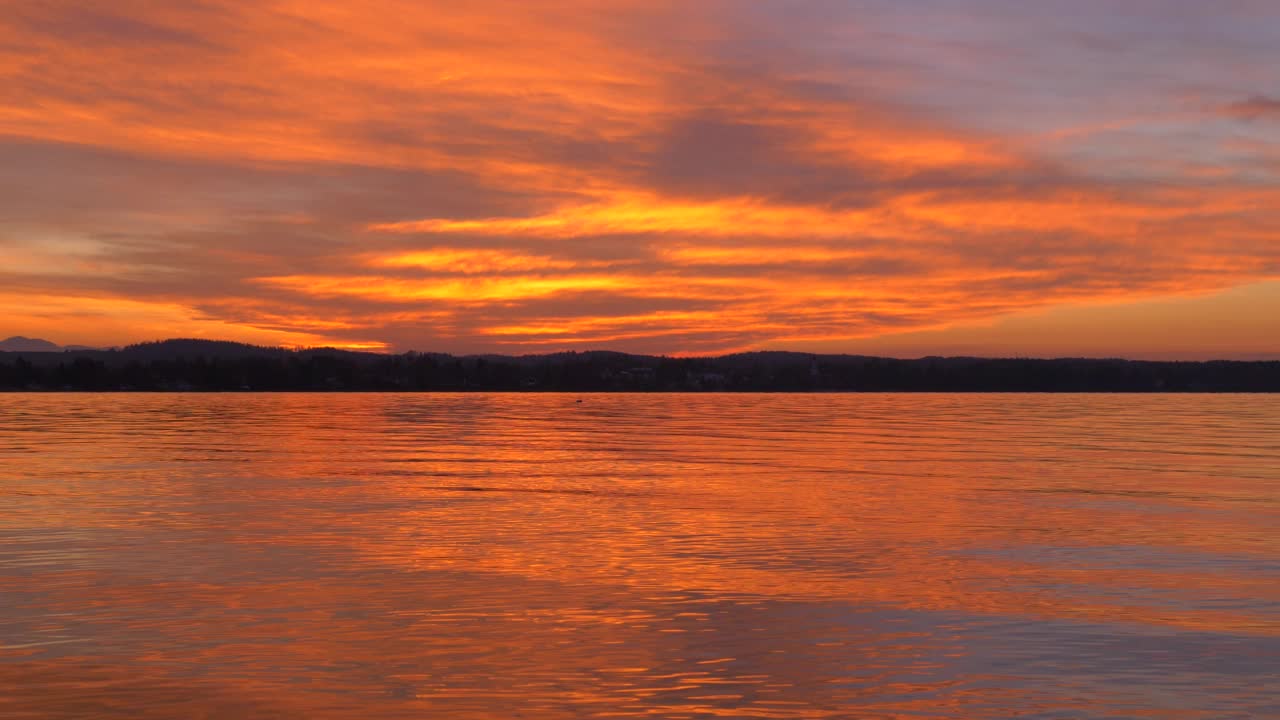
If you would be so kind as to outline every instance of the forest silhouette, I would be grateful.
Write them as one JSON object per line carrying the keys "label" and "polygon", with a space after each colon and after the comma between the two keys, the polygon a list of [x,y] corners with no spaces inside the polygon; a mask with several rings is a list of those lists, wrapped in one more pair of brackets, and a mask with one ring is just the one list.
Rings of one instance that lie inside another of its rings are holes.
{"label": "forest silhouette", "polygon": [[297,350],[201,340],[170,340],[111,350],[83,350],[56,352],[0,352],[0,391],[479,391],[672,392],[725,391],[731,392],[916,391],[947,392],[1280,392],[1280,361],[1146,361],[1070,358],[1061,359],[938,357],[899,359],[851,355],[820,355],[786,352],[754,352],[702,358],[651,356],[599,351],[517,356],[485,355],[460,356],[432,353],[381,354],[324,348]]}

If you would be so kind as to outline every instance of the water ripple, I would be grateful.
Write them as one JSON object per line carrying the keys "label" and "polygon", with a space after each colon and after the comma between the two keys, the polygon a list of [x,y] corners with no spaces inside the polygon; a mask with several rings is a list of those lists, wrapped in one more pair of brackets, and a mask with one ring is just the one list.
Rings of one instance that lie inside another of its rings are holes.
{"label": "water ripple", "polygon": [[371,395],[0,395],[0,689],[0,718],[390,718],[447,717],[894,718],[1280,718],[1280,402],[1266,396],[950,395]]}

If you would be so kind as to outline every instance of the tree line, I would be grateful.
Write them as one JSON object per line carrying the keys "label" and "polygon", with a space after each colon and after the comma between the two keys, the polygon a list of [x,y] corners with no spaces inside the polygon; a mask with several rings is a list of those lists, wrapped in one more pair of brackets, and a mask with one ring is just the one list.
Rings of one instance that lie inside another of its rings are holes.
{"label": "tree line", "polygon": [[948,392],[1280,392],[1280,361],[1161,362],[1094,359],[1043,359],[927,358],[910,360],[859,356],[764,352],[701,358],[647,356],[608,352],[563,353],[535,356],[464,356],[418,353],[392,355],[320,349],[290,350],[216,342],[180,340],[138,345],[119,350],[0,354],[0,391],[568,391],[581,392],[724,391],[728,392],[917,391]]}

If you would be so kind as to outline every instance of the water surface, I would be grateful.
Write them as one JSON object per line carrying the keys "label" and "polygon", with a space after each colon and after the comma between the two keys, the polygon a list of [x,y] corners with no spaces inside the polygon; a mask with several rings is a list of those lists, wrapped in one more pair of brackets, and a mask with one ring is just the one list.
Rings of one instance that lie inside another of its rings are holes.
{"label": "water surface", "polygon": [[469,718],[1266,718],[1280,715],[1280,400],[1261,396],[952,395],[253,395],[56,395],[0,395],[0,718]]}

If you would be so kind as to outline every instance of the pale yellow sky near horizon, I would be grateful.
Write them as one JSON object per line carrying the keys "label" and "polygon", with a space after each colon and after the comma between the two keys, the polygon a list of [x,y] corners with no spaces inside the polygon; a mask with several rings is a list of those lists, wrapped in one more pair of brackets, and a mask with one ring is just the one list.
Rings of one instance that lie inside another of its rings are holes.
{"label": "pale yellow sky near horizon", "polygon": [[[1215,359],[1280,359],[1280,311],[1280,282],[1274,281],[1243,286],[1201,296],[1167,296],[1131,303],[1094,303],[1034,310],[944,329],[885,335],[854,343],[856,353],[902,357],[938,355],[1057,357],[1122,357],[1130,359],[1176,360]],[[801,343],[794,348],[815,352],[849,352],[848,347]]]}
{"label": "pale yellow sky near horizon", "polygon": [[[860,354],[907,358],[930,356],[1041,357],[1122,357],[1131,359],[1186,360],[1226,358],[1280,360],[1274,339],[1280,335],[1280,314],[1268,309],[1280,306],[1280,282],[1266,282],[1193,297],[1168,296],[1130,303],[1096,303],[1034,310],[948,328],[900,333],[837,343],[795,343],[763,348],[804,352]],[[193,319],[180,308],[145,307],[156,333],[149,335],[134,335],[139,308],[120,309],[110,304],[94,309],[90,299],[83,307],[75,301],[61,308],[47,308],[43,316],[3,326],[0,336],[24,336],[49,340],[60,345],[117,346],[134,342],[180,337],[223,339],[235,337],[245,342],[270,345],[281,342],[273,332],[245,336],[217,321]],[[50,336],[47,329],[60,323],[84,321],[92,315],[95,331],[75,337]],[[322,340],[299,337],[284,340],[285,345],[323,344]],[[14,319],[16,308],[0,294],[0,312]],[[407,349],[448,352],[449,348],[425,346]],[[1128,346],[1137,349],[1117,354],[1112,348]],[[1063,338],[1059,343],[1045,342],[1046,336]]]}

